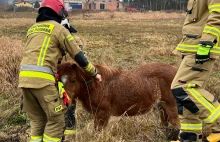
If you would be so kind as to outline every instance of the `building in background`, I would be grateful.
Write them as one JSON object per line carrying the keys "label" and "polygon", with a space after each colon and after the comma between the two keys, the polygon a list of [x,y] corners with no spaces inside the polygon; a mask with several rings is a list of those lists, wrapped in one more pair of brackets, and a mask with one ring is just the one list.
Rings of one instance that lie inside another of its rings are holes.
{"label": "building in background", "polygon": [[98,10],[107,10],[114,11],[119,10],[124,8],[124,7],[123,3],[118,0],[88,0],[88,1],[84,3],[84,5],[83,9],[87,9]]}
{"label": "building in background", "polygon": [[13,1],[15,0],[0,0],[0,5],[5,5],[3,6],[9,5],[13,5]]}
{"label": "building in background", "polygon": [[40,6],[40,2],[41,4],[42,0],[14,0],[14,3],[16,7],[31,7],[29,8],[33,7],[31,8],[37,8],[35,7],[36,1]]}
{"label": "building in background", "polygon": [[18,7],[28,7],[33,8],[33,3],[28,2],[24,1],[25,2],[19,2],[15,3],[15,6]]}
{"label": "building in background", "polygon": [[81,10],[79,9],[86,10],[108,10],[113,11],[121,9],[125,8],[124,7],[123,3],[118,0],[64,0],[66,7],[69,10],[67,11],[74,10]]}
{"label": "building in background", "polygon": [[68,11],[74,9],[72,10],[76,9],[75,10],[79,9],[77,10],[83,9],[83,2],[86,0],[64,0],[65,4],[66,7]]}
{"label": "building in background", "polygon": [[[64,0],[65,4],[66,7],[68,11],[75,10],[108,10],[113,11],[125,8],[122,2],[118,0]],[[0,5],[14,5],[16,10],[16,7],[30,7],[35,8],[36,1],[40,3],[38,4],[41,4],[42,0],[0,0]]]}

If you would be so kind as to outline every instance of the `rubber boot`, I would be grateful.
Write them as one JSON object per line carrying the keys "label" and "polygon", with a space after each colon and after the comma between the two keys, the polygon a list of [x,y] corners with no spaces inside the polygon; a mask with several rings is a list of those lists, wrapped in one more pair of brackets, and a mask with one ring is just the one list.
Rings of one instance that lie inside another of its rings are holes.
{"label": "rubber boot", "polygon": [[214,133],[210,134],[207,138],[208,142],[220,142],[220,133]]}

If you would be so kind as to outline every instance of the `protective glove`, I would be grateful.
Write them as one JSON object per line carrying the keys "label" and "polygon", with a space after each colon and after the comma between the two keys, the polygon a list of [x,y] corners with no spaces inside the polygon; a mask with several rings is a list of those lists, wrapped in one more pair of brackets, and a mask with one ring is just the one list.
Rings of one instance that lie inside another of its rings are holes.
{"label": "protective glove", "polygon": [[95,78],[97,81],[98,82],[102,82],[102,76],[99,74],[98,73],[95,77]]}
{"label": "protective glove", "polygon": [[196,60],[196,64],[202,64],[210,59],[210,49],[213,47],[210,45],[204,45],[200,44],[200,45],[197,52],[196,57],[195,55]]}

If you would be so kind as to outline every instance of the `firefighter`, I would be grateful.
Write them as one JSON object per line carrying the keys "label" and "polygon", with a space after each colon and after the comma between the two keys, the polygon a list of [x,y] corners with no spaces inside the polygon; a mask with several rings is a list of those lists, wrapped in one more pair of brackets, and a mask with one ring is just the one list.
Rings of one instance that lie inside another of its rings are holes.
{"label": "firefighter", "polygon": [[26,37],[25,52],[20,66],[19,83],[19,87],[21,87],[23,92],[23,107],[22,111],[27,113],[31,122],[31,131],[30,142],[61,142],[65,128],[65,121],[64,114],[66,111],[66,105],[69,99],[68,96],[63,88],[63,84],[58,79],[59,75],[56,74],[58,63],[67,52],[84,70],[88,75],[95,78],[98,83],[102,80],[96,69],[86,58],[76,43],[73,36],[70,33],[68,29],[61,25],[61,21],[65,19],[68,15],[63,0],[44,0],[41,4],[36,21],[36,24],[29,28]]}
{"label": "firefighter", "polygon": [[181,130],[179,136],[180,142],[202,142],[202,138],[204,137],[207,139],[204,141],[215,142],[220,141],[220,126],[219,128],[220,120],[220,107],[219,103],[212,94],[205,89],[208,80],[212,72],[215,61],[220,55],[220,0],[189,0],[187,8],[187,14],[182,31],[183,33],[183,38],[176,48],[176,50],[182,53],[183,59],[176,75],[173,81],[171,86],[172,92],[175,98],[177,103],[179,116],[181,124]]}

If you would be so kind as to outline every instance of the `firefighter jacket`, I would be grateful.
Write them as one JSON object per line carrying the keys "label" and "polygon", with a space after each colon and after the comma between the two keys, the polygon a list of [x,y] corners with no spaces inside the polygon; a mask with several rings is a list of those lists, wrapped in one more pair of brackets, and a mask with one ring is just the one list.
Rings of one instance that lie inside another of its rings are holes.
{"label": "firefighter jacket", "polygon": [[183,38],[179,45],[175,49],[183,53],[196,53],[201,42],[203,43],[205,42],[210,43],[216,43],[213,47],[210,52],[212,58],[212,56],[220,55],[220,41],[219,43],[220,37],[220,0],[190,0],[188,1],[187,12],[187,17],[186,17],[182,31],[183,35]]}
{"label": "firefighter jacket", "polygon": [[[73,59],[82,67],[83,67],[86,73],[91,76],[95,76],[97,73],[95,67],[90,63],[87,60],[83,55],[83,53],[80,49],[74,38],[67,29],[55,21],[51,20],[47,21],[39,22],[35,24],[28,30],[27,35],[24,57],[21,63],[19,79],[19,87],[28,88],[40,88],[44,87],[48,85],[55,85],[55,78],[54,76],[57,71],[57,65],[59,60],[60,60],[66,51],[70,56]],[[77,56],[78,62],[76,59]],[[78,61],[83,62],[79,63]]]}

